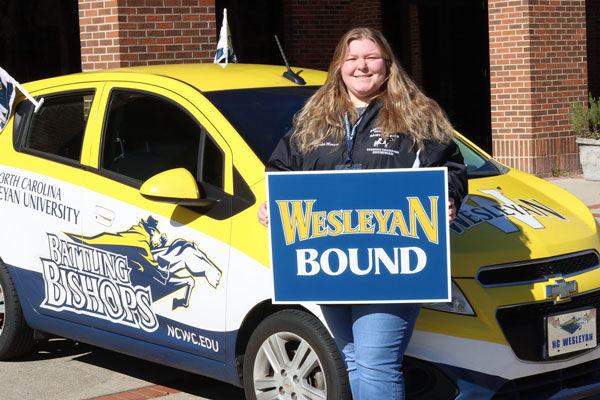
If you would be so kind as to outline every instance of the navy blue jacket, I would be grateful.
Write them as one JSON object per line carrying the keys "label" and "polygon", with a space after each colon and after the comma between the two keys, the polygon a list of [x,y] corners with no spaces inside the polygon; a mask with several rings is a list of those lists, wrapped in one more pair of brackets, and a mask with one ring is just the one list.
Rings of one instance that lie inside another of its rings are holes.
{"label": "navy blue jacket", "polygon": [[290,140],[293,131],[288,132],[280,141],[273,152],[267,164],[267,171],[291,171],[332,170],[348,164],[358,165],[363,169],[411,168],[418,167],[447,167],[449,196],[454,199],[456,208],[459,209],[463,199],[467,193],[468,187],[466,169],[463,158],[455,142],[451,141],[446,144],[426,140],[422,149],[415,145],[411,135],[399,133],[389,135],[387,139],[382,138],[381,131],[376,125],[376,118],[379,108],[378,102],[374,102],[364,111],[362,119],[357,127],[352,149],[349,155],[346,139],[339,143],[333,142],[322,143],[317,149],[305,154],[301,154]]}

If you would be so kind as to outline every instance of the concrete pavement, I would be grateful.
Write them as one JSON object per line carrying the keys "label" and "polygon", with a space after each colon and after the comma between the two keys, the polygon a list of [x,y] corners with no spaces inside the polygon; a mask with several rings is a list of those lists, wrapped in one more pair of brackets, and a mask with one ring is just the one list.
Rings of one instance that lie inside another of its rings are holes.
{"label": "concrete pavement", "polygon": [[179,370],[70,340],[56,338],[46,342],[42,342],[34,354],[14,360],[0,362],[0,400],[7,400],[101,400],[145,399],[164,398],[170,400],[244,400],[244,395],[241,389],[225,383]]}

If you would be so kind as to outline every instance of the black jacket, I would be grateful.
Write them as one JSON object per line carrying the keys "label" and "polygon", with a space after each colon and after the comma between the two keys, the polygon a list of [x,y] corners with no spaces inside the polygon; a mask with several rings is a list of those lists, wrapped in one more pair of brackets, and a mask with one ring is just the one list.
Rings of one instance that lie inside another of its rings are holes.
{"label": "black jacket", "polygon": [[466,167],[458,147],[454,141],[447,144],[430,141],[425,142],[422,151],[415,145],[412,136],[405,134],[392,134],[386,140],[382,138],[380,129],[376,127],[376,117],[380,106],[375,101],[364,111],[362,119],[357,127],[353,145],[349,158],[346,138],[340,143],[325,142],[313,151],[302,155],[290,141],[291,131],[286,134],[280,141],[273,152],[267,164],[267,171],[289,171],[332,170],[348,164],[358,165],[363,169],[378,169],[424,167],[448,167],[448,180],[449,196],[454,199],[456,208],[459,209],[463,199],[467,193],[467,184]]}

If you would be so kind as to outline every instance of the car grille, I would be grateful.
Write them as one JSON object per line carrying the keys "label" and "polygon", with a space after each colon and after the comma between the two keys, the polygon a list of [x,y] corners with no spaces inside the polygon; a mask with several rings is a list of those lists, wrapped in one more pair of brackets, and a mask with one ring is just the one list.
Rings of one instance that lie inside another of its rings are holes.
{"label": "car grille", "polygon": [[[571,300],[555,304],[553,300],[543,301],[511,306],[499,307],[496,312],[496,318],[507,340],[516,356],[523,361],[538,362],[542,361],[567,359],[590,350],[569,353],[548,358],[546,354],[547,345],[545,329],[545,317],[552,314],[561,313],[584,308],[594,307],[600,310],[600,289],[571,296]],[[600,318],[596,318],[597,332],[600,332]]]}
{"label": "car grille", "polygon": [[557,257],[529,261],[498,266],[493,266],[481,268],[476,277],[478,282],[485,287],[528,283],[547,280],[548,277],[560,275],[567,276],[583,272],[600,266],[600,260],[598,254],[594,251],[590,251],[575,253]]}
{"label": "car grille", "polygon": [[541,399],[546,400],[551,398],[570,399],[596,399],[600,398],[600,360],[594,360],[567,368],[517,379],[506,382],[496,393],[492,400],[533,400]]}

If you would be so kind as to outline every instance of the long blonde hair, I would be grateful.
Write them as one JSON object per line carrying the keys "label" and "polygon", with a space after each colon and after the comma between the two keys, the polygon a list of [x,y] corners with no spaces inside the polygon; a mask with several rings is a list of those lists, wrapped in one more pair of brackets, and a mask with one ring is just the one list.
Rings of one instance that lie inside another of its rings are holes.
{"label": "long blonde hair", "polygon": [[341,142],[345,134],[343,126],[343,116],[347,111],[353,124],[358,118],[358,113],[352,103],[341,75],[341,68],[347,56],[349,43],[354,40],[365,39],[373,41],[379,49],[387,67],[387,76],[382,84],[378,94],[372,99],[380,102],[380,109],[376,122],[384,138],[394,133],[407,134],[412,136],[416,145],[422,148],[424,141],[429,140],[447,143],[453,135],[453,128],[446,115],[436,101],[427,97],[416,85],[401,67],[385,37],[379,31],[366,27],[351,29],[341,38],[336,47],[326,81],[307,102],[294,118],[294,132],[291,139],[301,153],[311,152],[320,144],[327,141]]}

